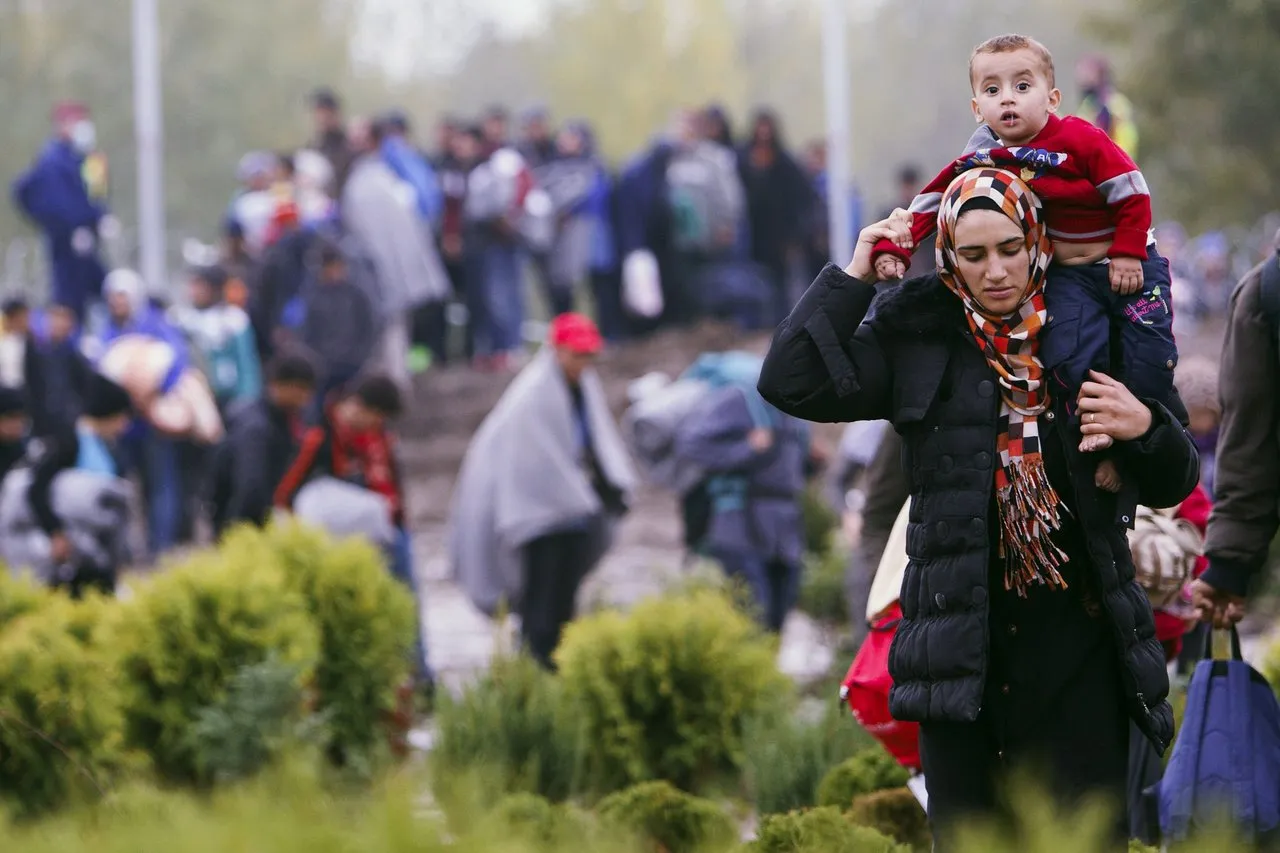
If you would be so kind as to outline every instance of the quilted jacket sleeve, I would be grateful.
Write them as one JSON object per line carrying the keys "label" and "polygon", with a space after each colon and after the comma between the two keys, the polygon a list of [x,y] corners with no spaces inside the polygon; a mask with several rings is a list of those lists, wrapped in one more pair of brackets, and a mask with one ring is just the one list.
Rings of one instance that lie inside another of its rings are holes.
{"label": "quilted jacket sleeve", "polygon": [[889,418],[891,377],[886,355],[872,325],[863,321],[876,294],[874,287],[846,274],[832,263],[827,265],[775,333],[761,372],[759,390],[763,397],[784,413],[808,421],[829,423]]}

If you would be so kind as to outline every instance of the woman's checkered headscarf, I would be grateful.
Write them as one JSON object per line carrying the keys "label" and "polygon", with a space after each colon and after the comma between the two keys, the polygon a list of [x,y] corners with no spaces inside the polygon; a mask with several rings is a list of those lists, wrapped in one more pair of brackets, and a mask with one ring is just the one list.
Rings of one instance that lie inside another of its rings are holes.
{"label": "woman's checkered headscarf", "polygon": [[[967,321],[978,347],[998,377],[1002,403],[998,420],[997,448],[1000,462],[995,474],[1001,530],[1000,552],[1007,560],[1005,586],[1024,596],[1031,584],[1046,584],[1061,589],[1067,586],[1057,569],[1067,558],[1050,537],[1060,525],[1060,500],[1044,471],[1037,417],[1049,407],[1049,397],[1039,353],[1039,336],[1047,317],[1044,293],[1045,276],[1052,258],[1052,246],[1041,216],[1040,203],[1025,182],[1012,172],[993,168],[976,168],[959,175],[944,192],[938,215],[937,264],[940,278],[964,303]],[[979,305],[960,276],[954,232],[964,206],[977,199],[989,200],[1023,230],[1030,259],[1029,280],[1022,302],[1010,316],[992,316]]]}

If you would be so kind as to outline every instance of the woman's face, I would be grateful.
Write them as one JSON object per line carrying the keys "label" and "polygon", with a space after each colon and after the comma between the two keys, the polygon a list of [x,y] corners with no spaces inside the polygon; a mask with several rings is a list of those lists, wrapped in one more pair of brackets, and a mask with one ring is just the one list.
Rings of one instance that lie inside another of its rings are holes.
{"label": "woman's face", "polygon": [[963,213],[956,225],[955,240],[959,277],[978,304],[990,315],[1009,316],[1018,308],[1029,285],[1030,256],[1022,229],[1004,214],[993,210],[978,209]]}

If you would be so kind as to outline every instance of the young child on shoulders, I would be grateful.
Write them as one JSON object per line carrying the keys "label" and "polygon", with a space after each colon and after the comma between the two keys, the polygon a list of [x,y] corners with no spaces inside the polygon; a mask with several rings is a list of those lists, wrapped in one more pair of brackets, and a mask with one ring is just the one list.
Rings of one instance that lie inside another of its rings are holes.
{"label": "young child on shoulders", "polygon": [[[1134,161],[1102,130],[1081,119],[1056,115],[1061,102],[1051,53],[1039,41],[1020,35],[1003,35],[985,41],[974,50],[969,63],[973,113],[980,126],[963,155],[943,169],[911,202],[913,244],[900,246],[884,240],[876,248],[876,269],[881,278],[902,278],[913,248],[936,231],[937,212],[945,189],[958,174],[978,166],[992,166],[1018,173],[1039,197],[1055,252],[1045,291],[1049,318],[1040,353],[1047,374],[1069,401],[1068,410],[1075,416],[1075,396],[1091,369],[1116,375],[1139,397],[1157,400],[1184,421],[1186,417],[1172,384],[1178,354],[1173,338],[1169,263],[1157,254],[1151,234],[1152,210],[1147,183]],[[1104,455],[1096,477],[1097,486],[1117,493],[1123,484],[1113,461]],[[1109,435],[1084,436],[1081,451],[1104,451],[1114,443]]]}

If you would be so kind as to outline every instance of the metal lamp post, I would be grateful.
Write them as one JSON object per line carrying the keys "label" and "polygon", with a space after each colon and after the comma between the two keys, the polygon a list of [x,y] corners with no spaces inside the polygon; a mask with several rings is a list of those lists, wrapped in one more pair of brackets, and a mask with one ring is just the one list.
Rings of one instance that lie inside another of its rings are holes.
{"label": "metal lamp post", "polygon": [[136,148],[140,271],[152,292],[162,292],[167,285],[166,236],[163,179],[163,129],[157,0],[132,0],[133,62],[133,87]]}
{"label": "metal lamp post", "polygon": [[853,249],[852,220],[850,205],[851,176],[850,97],[847,39],[846,0],[824,0],[823,40],[824,88],[827,127],[829,242],[833,260],[842,266],[851,260]]}

